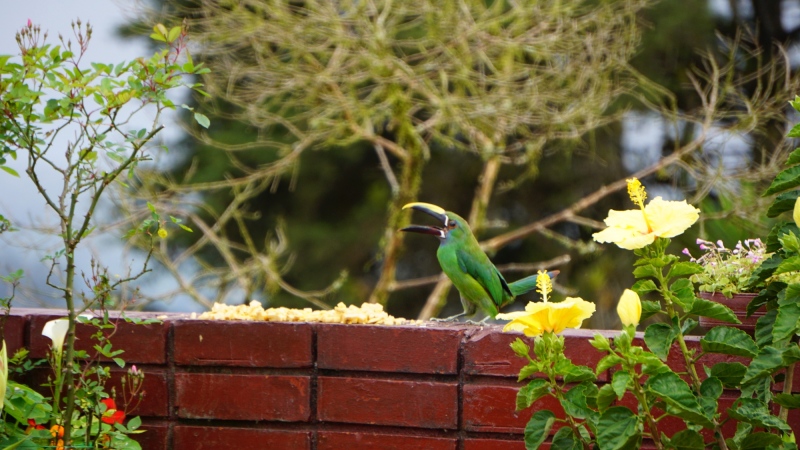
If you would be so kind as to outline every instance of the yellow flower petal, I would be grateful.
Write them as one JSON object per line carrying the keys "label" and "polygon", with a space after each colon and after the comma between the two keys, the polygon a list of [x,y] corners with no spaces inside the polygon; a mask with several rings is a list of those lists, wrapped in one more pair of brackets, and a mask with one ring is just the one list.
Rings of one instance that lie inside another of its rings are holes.
{"label": "yellow flower petal", "polygon": [[799,228],[800,226],[800,198],[799,196],[797,200],[796,200],[793,212],[793,219],[795,223]]}
{"label": "yellow flower petal", "polygon": [[699,216],[699,210],[684,201],[666,201],[661,199],[661,197],[657,197],[645,206],[645,212],[653,228],[653,232],[656,236],[670,238],[681,234],[698,220]]}
{"label": "yellow flower petal", "polygon": [[699,210],[684,201],[665,201],[659,196],[646,205],[644,211],[638,210],[619,211],[611,210],[605,221],[608,228],[592,235],[595,241],[605,243],[616,243],[619,247],[631,250],[641,248],[653,242],[656,237],[670,238],[682,233],[699,219]]}

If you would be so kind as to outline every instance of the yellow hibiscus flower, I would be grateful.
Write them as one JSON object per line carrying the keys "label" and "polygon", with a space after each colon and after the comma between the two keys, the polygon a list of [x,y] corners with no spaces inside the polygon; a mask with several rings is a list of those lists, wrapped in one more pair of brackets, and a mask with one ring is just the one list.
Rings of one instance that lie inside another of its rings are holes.
{"label": "yellow hibiscus flower", "polygon": [[569,297],[562,302],[554,303],[548,301],[549,294],[552,290],[552,280],[545,271],[539,271],[536,281],[537,285],[537,292],[541,294],[543,302],[529,302],[524,311],[501,314],[497,314],[497,319],[511,321],[504,327],[503,331],[521,331],[528,336],[537,336],[545,332],[559,333],[568,328],[579,328],[584,320],[592,315],[595,310],[595,305],[580,298]]}
{"label": "yellow hibiscus flower", "polygon": [[511,320],[503,329],[503,331],[521,331],[528,337],[538,336],[545,332],[561,333],[567,328],[579,328],[584,320],[592,316],[595,311],[595,305],[580,298],[567,297],[564,301],[558,303],[548,302],[529,302],[524,311],[500,314],[496,318],[503,320]]}
{"label": "yellow hibiscus flower", "polygon": [[595,241],[603,243],[616,243],[619,247],[631,250],[641,248],[651,243],[658,237],[670,238],[681,234],[698,220],[700,211],[685,201],[665,201],[659,196],[644,206],[646,195],[644,188],[638,180],[634,178],[628,181],[628,191],[631,198],[640,208],[640,210],[617,211],[611,210],[608,216],[604,221],[608,228],[592,235]]}

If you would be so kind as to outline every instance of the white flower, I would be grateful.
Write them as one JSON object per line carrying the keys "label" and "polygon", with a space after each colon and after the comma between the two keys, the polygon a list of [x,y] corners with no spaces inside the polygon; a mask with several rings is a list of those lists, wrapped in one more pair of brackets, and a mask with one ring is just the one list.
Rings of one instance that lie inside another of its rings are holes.
{"label": "white flower", "polygon": [[41,334],[51,339],[52,343],[51,347],[55,353],[61,353],[69,325],[68,319],[57,319],[46,322]]}

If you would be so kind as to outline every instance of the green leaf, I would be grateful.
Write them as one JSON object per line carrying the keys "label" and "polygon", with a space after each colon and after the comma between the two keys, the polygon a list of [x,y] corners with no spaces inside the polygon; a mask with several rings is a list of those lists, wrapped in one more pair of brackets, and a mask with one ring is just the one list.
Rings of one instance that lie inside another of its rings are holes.
{"label": "green leaf", "polygon": [[624,360],[616,354],[609,354],[604,357],[597,363],[596,370],[596,374],[599,374],[621,363]]}
{"label": "green leaf", "polygon": [[605,450],[615,450],[633,448],[637,448],[641,440],[641,427],[638,416],[629,409],[621,406],[616,406],[610,408],[601,415],[599,421],[597,429],[597,446]]}
{"label": "green leaf", "polygon": [[780,436],[766,432],[757,432],[749,434],[745,437],[740,447],[740,450],[762,450],[767,448],[770,446],[780,446],[782,443]]}
{"label": "green leaf", "polygon": [[794,138],[795,137],[800,137],[800,124],[798,124],[793,126],[791,130],[788,132],[786,136]]}
{"label": "green leaf", "polygon": [[578,365],[573,365],[566,371],[562,373],[564,381],[567,383],[577,383],[585,381],[595,381],[596,379],[594,372],[592,369],[586,366]]}
{"label": "green leaf", "polygon": [[[800,190],[795,190],[793,191],[786,192],[777,196],[767,211],[767,217],[773,218],[777,217],[783,213],[789,211],[793,211],[797,199],[800,194]],[[797,153],[800,149],[796,149]]]}
{"label": "green leaf", "polygon": [[668,407],[668,413],[679,416],[686,420],[710,429],[713,428],[713,424],[705,415],[697,399],[694,395],[686,382],[673,372],[664,372],[649,378],[645,384],[646,389],[663,400]]}
{"label": "green leaf", "polygon": [[605,384],[599,389],[596,401],[598,410],[602,412],[606,410],[617,400],[617,396],[611,384]]}
{"label": "green leaf", "polygon": [[714,365],[710,370],[710,376],[717,378],[727,387],[732,388],[738,387],[747,369],[747,367],[738,362],[722,362]]}
{"label": "green leaf", "polygon": [[800,271],[800,256],[794,256],[789,258],[782,261],[775,270],[774,275],[778,275],[783,273],[787,273],[791,272]]}
{"label": "green leaf", "polygon": [[692,262],[685,262],[679,262],[673,265],[669,272],[667,276],[668,280],[670,278],[691,275],[704,272],[702,266],[696,263]]}
{"label": "green leaf", "polygon": [[0,170],[2,170],[15,177],[19,178],[19,175],[17,171],[7,166],[3,166],[0,166]]}
{"label": "green leaf", "polygon": [[702,397],[710,398],[716,401],[721,395],[723,391],[723,386],[720,379],[712,376],[708,378],[701,383],[700,393]]}
{"label": "green leaf", "polygon": [[583,450],[583,446],[578,437],[577,438],[569,427],[562,427],[553,436],[550,448],[552,450]]}
{"label": "green leaf", "polygon": [[591,417],[597,413],[593,411],[588,407],[586,394],[585,392],[588,386],[585,384],[580,384],[571,388],[560,401],[562,407],[563,407],[566,414],[575,418],[586,419]]}
{"label": "green leaf", "polygon": [[772,344],[772,336],[773,326],[778,313],[777,309],[768,310],[765,315],[759,318],[756,323],[755,334],[755,339],[756,343],[760,348]]}
{"label": "green leaf", "polygon": [[685,278],[676,281],[670,286],[670,290],[676,295],[674,299],[685,312],[691,310],[693,303],[697,300],[694,291],[694,287],[690,280]]}
{"label": "green leaf", "polygon": [[516,406],[518,411],[529,407],[538,399],[547,394],[549,390],[549,383],[544,379],[539,378],[533,380],[519,390],[516,399]]}
{"label": "green leaf", "polygon": [[627,390],[627,388],[631,381],[631,376],[628,372],[622,371],[618,371],[613,374],[612,379],[611,385],[614,392],[617,397],[617,399],[621,399]]}
{"label": "green leaf", "polygon": [[[800,148],[796,148],[798,149],[793,150],[789,156],[788,156],[786,161],[785,163],[787,167],[790,166],[800,163]],[[794,126],[794,128],[796,128],[800,127],[800,124]]]}
{"label": "green leaf", "polygon": [[644,340],[649,350],[663,360],[665,360],[674,341],[677,336],[677,332],[669,324],[663,323],[656,323],[648,326],[644,334]]}
{"label": "green leaf", "polygon": [[124,368],[126,363],[125,362],[123,359],[119,358],[113,358],[113,360],[120,368]]}
{"label": "green leaf", "polygon": [[661,312],[661,304],[656,301],[641,301],[642,308],[642,312],[640,320],[642,321],[656,314]]}
{"label": "green leaf", "polygon": [[758,353],[758,347],[749,334],[742,330],[731,327],[719,326],[711,329],[706,335],[701,338],[700,343],[704,352],[713,353],[717,353],[754,358]]}
{"label": "green leaf", "polygon": [[771,346],[767,346],[760,349],[759,353],[751,362],[741,383],[748,383],[757,378],[769,375],[775,371],[783,367],[783,351]]}
{"label": "green leaf", "polygon": [[199,113],[194,113],[194,118],[199,125],[207,129],[210,125],[210,121],[208,117],[203,114]]}
{"label": "green leaf", "polygon": [[775,403],[790,409],[796,409],[800,408],[800,394],[787,394],[781,393],[774,396]]}
{"label": "green leaf", "polygon": [[155,41],[166,42],[166,38],[162,35],[158,33],[153,33],[148,36]]}
{"label": "green leaf", "polygon": [[167,42],[171,42],[175,41],[181,33],[182,29],[179,25],[170,29],[168,34],[167,41]]}
{"label": "green leaf", "polygon": [[517,381],[520,382],[541,371],[540,370],[537,365],[533,364],[528,364],[521,369]]}
{"label": "green leaf", "polygon": [[677,432],[670,440],[671,448],[678,450],[703,450],[705,446],[703,438],[697,431],[687,429]]}
{"label": "green leaf", "polygon": [[142,423],[141,419],[138,415],[128,421],[127,426],[128,430],[130,431],[134,431],[140,427]]}
{"label": "green leaf", "polygon": [[633,275],[637,278],[651,277],[656,278],[660,273],[659,269],[652,265],[648,264],[642,266],[636,267],[633,272]]}
{"label": "green leaf", "polygon": [[647,293],[654,291],[658,289],[653,280],[643,279],[644,280],[639,280],[633,285],[631,289],[639,295],[641,296]]}
{"label": "green leaf", "polygon": [[536,450],[546,440],[555,421],[555,414],[548,410],[540,410],[533,414],[533,415],[525,427],[524,438],[526,450]]}
{"label": "green leaf", "polygon": [[774,345],[778,346],[783,343],[787,342],[796,334],[797,330],[798,320],[800,320],[800,304],[795,303],[785,304],[779,306],[772,333]]}
{"label": "green leaf", "polygon": [[797,235],[800,234],[800,229],[792,222],[780,222],[772,227],[765,243],[767,252],[776,252],[781,250],[780,238],[786,234],[793,233]]}
{"label": "green leaf", "polygon": [[757,427],[772,428],[787,432],[792,432],[791,427],[784,421],[776,416],[772,415],[767,405],[759,400],[752,398],[741,398],[736,400],[732,407],[727,410],[730,417],[736,420],[752,424]]}
{"label": "green leaf", "polygon": [[800,186],[800,166],[795,166],[784,170],[776,175],[771,185],[761,196],[767,196],[795,187]]}
{"label": "green leaf", "polygon": [[731,309],[724,304],[713,301],[700,298],[697,298],[692,305],[691,309],[688,311],[689,313],[737,324],[741,323]]}

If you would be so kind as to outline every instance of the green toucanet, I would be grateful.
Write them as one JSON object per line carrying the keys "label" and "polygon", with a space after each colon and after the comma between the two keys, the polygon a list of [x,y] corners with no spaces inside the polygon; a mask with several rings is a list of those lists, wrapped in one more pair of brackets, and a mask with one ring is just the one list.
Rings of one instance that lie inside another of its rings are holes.
{"label": "green toucanet", "polygon": [[[440,227],[413,225],[401,229],[401,231],[429,234],[439,238],[440,245],[437,251],[437,257],[442,269],[459,292],[464,312],[446,319],[452,320],[462,316],[473,316],[478,307],[493,319],[498,314],[500,309],[514,301],[515,297],[536,288],[536,274],[508,284],[496,267],[480,247],[466,220],[454,213],[429,203],[416,202],[407,204],[402,209],[410,208],[427,213],[441,221],[444,225]],[[559,272],[553,271],[548,274],[553,277]]]}

